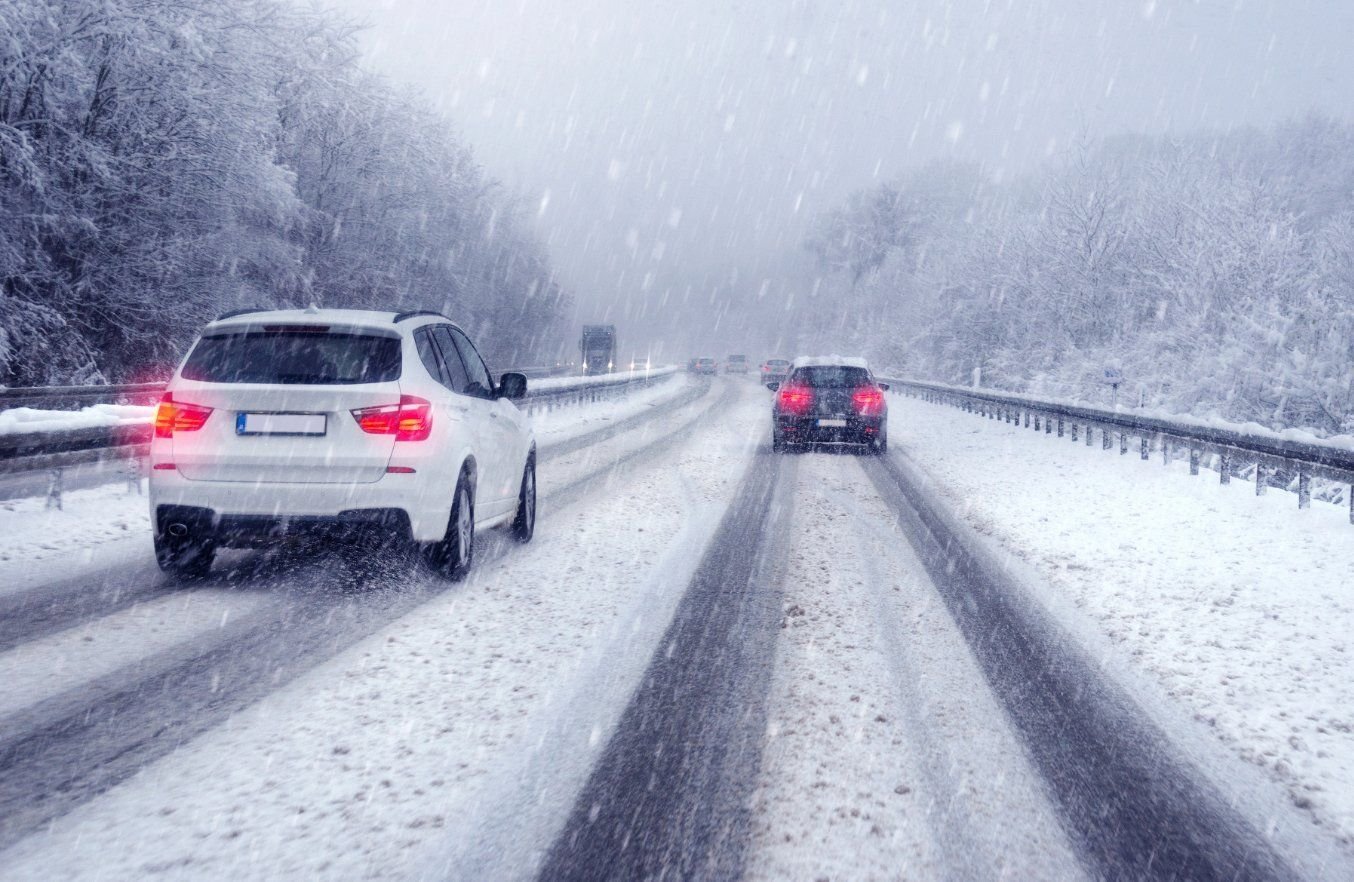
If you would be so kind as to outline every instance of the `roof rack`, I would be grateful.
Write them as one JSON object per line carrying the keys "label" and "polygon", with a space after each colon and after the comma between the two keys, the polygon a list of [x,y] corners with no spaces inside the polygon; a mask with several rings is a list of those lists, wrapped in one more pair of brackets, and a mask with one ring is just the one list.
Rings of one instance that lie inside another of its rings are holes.
{"label": "roof rack", "polygon": [[392,323],[397,323],[412,318],[422,316],[435,316],[450,321],[450,319],[438,311],[425,309],[423,310],[418,310],[403,312],[396,314],[392,320]]}
{"label": "roof rack", "polygon": [[263,308],[243,308],[229,311],[217,316],[213,321],[219,321],[235,317],[246,314],[271,311]]}

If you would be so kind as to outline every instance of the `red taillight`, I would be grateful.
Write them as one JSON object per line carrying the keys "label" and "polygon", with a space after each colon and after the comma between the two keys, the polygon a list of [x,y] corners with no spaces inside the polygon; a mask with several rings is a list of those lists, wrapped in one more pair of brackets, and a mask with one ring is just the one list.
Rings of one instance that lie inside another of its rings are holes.
{"label": "red taillight", "polygon": [[812,387],[801,385],[785,385],[779,391],[779,406],[781,410],[796,415],[805,415],[812,406],[814,395]]}
{"label": "red taillight", "polygon": [[372,434],[394,434],[397,441],[425,441],[430,435],[432,424],[431,403],[424,399],[408,395],[402,395],[399,403],[353,410],[352,413],[362,431]]}
{"label": "red taillight", "polygon": [[159,438],[172,438],[175,432],[189,432],[201,429],[213,411],[211,408],[173,400],[173,394],[167,392],[158,404],[155,416],[155,436]]}
{"label": "red taillight", "polygon": [[884,398],[881,390],[871,386],[865,386],[854,390],[852,397],[853,405],[857,413],[864,415],[876,415],[882,411],[884,404]]}

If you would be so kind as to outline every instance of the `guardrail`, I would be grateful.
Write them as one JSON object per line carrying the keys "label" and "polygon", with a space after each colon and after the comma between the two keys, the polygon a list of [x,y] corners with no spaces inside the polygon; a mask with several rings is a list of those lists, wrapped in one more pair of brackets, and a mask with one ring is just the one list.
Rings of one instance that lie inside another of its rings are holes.
{"label": "guardrail", "polygon": [[1084,445],[1093,447],[1095,431],[1100,433],[1102,450],[1112,450],[1116,434],[1120,455],[1128,454],[1131,438],[1136,438],[1140,459],[1149,460],[1153,451],[1160,451],[1164,465],[1177,456],[1188,455],[1191,475],[1198,475],[1203,455],[1216,456],[1220,483],[1227,485],[1246,463],[1254,466],[1256,495],[1263,495],[1269,485],[1294,487],[1300,508],[1310,508],[1312,479],[1316,477],[1349,485],[1350,521],[1354,524],[1354,449],[1193,423],[1184,419],[1174,419],[1045,401],[1021,395],[979,390],[901,378],[879,378],[894,391],[934,403],[946,404],[980,416],[1021,426],[1050,436],[1084,438]]}
{"label": "guardrail", "polygon": [[[0,475],[49,469],[52,473],[47,494],[49,507],[61,507],[62,470],[72,466],[125,459],[134,467],[148,455],[152,429],[149,421],[129,424],[0,434]],[[545,388],[532,389],[529,381],[527,394],[519,404],[527,413],[613,398],[675,374],[675,367],[608,377],[556,378],[557,368],[531,368],[517,371],[537,380],[549,380]],[[0,390],[0,409],[38,404],[48,409],[58,404],[154,403],[164,391],[164,382],[115,386],[35,387]]]}

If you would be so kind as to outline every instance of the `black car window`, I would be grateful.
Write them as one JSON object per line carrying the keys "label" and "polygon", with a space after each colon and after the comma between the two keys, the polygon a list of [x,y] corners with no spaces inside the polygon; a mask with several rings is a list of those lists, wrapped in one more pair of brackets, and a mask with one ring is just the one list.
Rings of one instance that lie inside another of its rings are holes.
{"label": "black car window", "polygon": [[795,370],[792,378],[793,382],[819,388],[853,388],[872,383],[868,370],[859,367],[831,365],[801,367]]}
{"label": "black car window", "polygon": [[468,394],[489,398],[493,397],[494,385],[486,365],[469,339],[461,332],[453,328],[449,333],[455,342],[467,371],[469,379]]}
{"label": "black car window", "polygon": [[357,333],[331,333],[322,329],[268,330],[208,335],[201,338],[185,362],[181,375],[185,379],[204,382],[300,385],[340,385],[385,382],[399,379],[401,372],[401,346],[399,338]]}
{"label": "black car window", "polygon": [[472,394],[469,377],[451,337],[451,328],[447,325],[437,325],[432,328],[433,336],[437,343],[440,350],[447,373],[451,381],[449,385],[453,391],[463,394]]}
{"label": "black car window", "polygon": [[431,330],[427,328],[421,328],[415,331],[414,336],[417,351],[422,362],[432,377],[445,386],[452,388],[451,381],[439,351],[432,337]]}

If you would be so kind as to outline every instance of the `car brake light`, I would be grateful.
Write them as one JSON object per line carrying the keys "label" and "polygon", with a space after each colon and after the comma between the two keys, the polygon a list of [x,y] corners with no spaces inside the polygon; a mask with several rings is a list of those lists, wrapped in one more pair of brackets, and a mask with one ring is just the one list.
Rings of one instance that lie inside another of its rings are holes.
{"label": "car brake light", "polygon": [[366,433],[382,435],[393,434],[396,441],[425,441],[430,435],[432,424],[431,403],[424,399],[408,395],[402,395],[399,403],[359,409],[351,411],[360,428]]}
{"label": "car brake light", "polygon": [[805,415],[812,406],[814,396],[812,388],[804,385],[788,385],[780,388],[778,401],[781,409],[795,415]]}
{"label": "car brake light", "polygon": [[175,401],[171,392],[166,392],[157,406],[154,424],[156,438],[172,438],[175,432],[189,432],[201,429],[214,409],[208,407]]}
{"label": "car brake light", "polygon": [[857,388],[853,393],[852,399],[855,410],[862,415],[877,415],[882,409],[884,404],[883,393],[878,389],[871,386]]}

